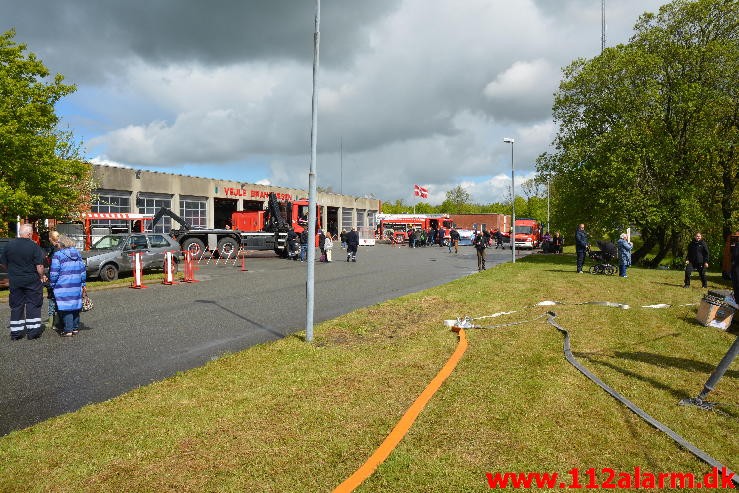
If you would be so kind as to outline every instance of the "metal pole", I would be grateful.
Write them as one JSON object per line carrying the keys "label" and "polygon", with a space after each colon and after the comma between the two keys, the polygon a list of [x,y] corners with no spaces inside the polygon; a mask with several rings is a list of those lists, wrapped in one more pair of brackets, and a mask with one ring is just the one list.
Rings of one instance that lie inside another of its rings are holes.
{"label": "metal pole", "polygon": [[550,194],[551,178],[548,174],[547,179],[547,233],[551,232],[550,223]]}
{"label": "metal pole", "polygon": [[727,352],[721,360],[705,384],[703,389],[697,397],[683,399],[678,403],[681,405],[694,405],[706,409],[714,409],[715,403],[705,401],[705,399],[712,390],[714,389],[718,382],[728,369],[739,353],[739,337],[737,337]]}
{"label": "metal pole", "polygon": [[606,39],[606,25],[605,14],[605,0],[601,0],[602,18],[602,23],[601,27],[602,31],[601,38],[601,51],[602,53],[605,49]]}
{"label": "metal pole", "polygon": [[512,252],[512,263],[515,263],[516,258],[515,241],[515,189],[514,166],[514,152],[513,148],[515,141],[513,138],[505,138],[502,140],[506,143],[511,145],[511,175],[512,183],[511,187],[512,203],[512,224],[511,235],[510,239]]}
{"label": "metal pole", "polygon": [[512,239],[511,237],[512,245],[512,263],[515,263],[516,259],[516,247],[515,242],[516,234],[515,219],[516,221],[515,208],[515,189],[514,166],[514,142],[511,138],[511,160],[512,192]]}
{"label": "metal pole", "polygon": [[315,255],[316,211],[316,165],[318,98],[318,78],[320,31],[320,0],[316,0],[315,19],[314,48],[313,79],[312,110],[311,143],[311,156],[309,176],[309,208],[308,221],[309,245],[307,259],[306,306],[306,341],[310,343],[313,339],[314,286]]}
{"label": "metal pole", "polygon": [[714,389],[718,382],[728,369],[736,357],[739,352],[739,337],[737,337],[732,345],[719,363],[718,365],[705,384],[703,389],[697,398],[703,399]]}

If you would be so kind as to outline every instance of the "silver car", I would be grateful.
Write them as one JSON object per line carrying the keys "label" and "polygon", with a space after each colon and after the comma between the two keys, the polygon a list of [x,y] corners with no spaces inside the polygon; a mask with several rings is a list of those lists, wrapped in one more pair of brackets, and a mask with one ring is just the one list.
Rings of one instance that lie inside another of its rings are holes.
{"label": "silver car", "polygon": [[142,253],[142,264],[143,270],[163,270],[166,252],[173,251],[172,262],[172,272],[176,274],[181,256],[179,244],[173,239],[163,233],[126,233],[107,235],[101,238],[93,245],[91,250],[82,252],[82,256],[85,261],[88,278],[98,277],[101,281],[111,281],[118,278],[119,273],[131,273],[133,270],[134,254],[138,252]]}

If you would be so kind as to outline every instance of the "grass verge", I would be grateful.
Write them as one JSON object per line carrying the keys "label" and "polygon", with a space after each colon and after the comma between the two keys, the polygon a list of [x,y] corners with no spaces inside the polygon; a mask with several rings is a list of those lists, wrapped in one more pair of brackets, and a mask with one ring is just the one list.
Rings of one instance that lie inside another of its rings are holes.
{"label": "grass verge", "polygon": [[[443,319],[515,310],[514,314],[490,320],[491,324],[527,320],[545,311],[532,305],[545,299],[564,302],[615,301],[632,305],[632,310],[570,305],[555,306],[559,323],[570,331],[575,356],[598,376],[663,423],[731,468],[739,468],[739,373],[735,362],[709,398],[728,404],[723,414],[675,405],[680,398],[695,396],[736,336],[694,322],[696,306],[675,306],[699,301],[703,291],[679,289],[683,273],[632,268],[627,279],[575,274],[572,256],[533,255],[513,265],[508,264],[435,288],[353,312],[317,326],[315,343],[307,344],[298,335],[226,356],[194,370],[0,438],[0,491],[330,491],[365,461],[454,350],[457,338],[441,323]],[[486,471],[556,471],[608,467],[618,471],[686,471],[702,476],[709,468],[645,423],[590,382],[563,359],[561,334],[542,320],[516,326],[468,331],[470,346],[463,359],[392,455],[357,491],[408,492],[487,491]],[[676,305],[666,309],[638,308],[655,302]]]}

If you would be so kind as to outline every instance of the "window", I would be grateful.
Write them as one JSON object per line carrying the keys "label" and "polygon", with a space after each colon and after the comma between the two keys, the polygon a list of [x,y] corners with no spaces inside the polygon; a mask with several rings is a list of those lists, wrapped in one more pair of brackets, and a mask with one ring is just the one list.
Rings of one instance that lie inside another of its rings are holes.
{"label": "window", "polygon": [[198,228],[202,229],[207,227],[207,199],[200,197],[182,197],[180,201],[180,216],[188,222],[192,228]]}
{"label": "window", "polygon": [[150,235],[149,240],[151,248],[166,248],[170,246],[170,244],[167,240],[163,235]]}
{"label": "window", "polygon": [[[172,204],[171,196],[160,194],[142,194],[137,194],[137,201],[138,213],[154,216],[162,206],[171,210]],[[164,233],[169,232],[172,227],[172,219],[167,216],[163,216],[154,228],[153,232]],[[149,227],[151,225],[151,221],[147,221],[145,226]]]}
{"label": "window", "polygon": [[361,227],[365,225],[366,211],[366,209],[357,209],[356,212],[356,223],[358,227]]}
{"label": "window", "polygon": [[113,249],[117,248],[120,244],[123,238],[119,236],[104,236],[93,245],[92,249]]}
{"label": "window", "polygon": [[[106,190],[96,190],[97,201],[91,204],[91,212],[118,213],[127,213],[131,212],[131,205],[130,192],[126,192]],[[91,221],[92,228],[99,227],[111,232],[118,231],[128,231],[129,226],[126,220],[122,219],[116,220],[95,220]]]}
{"label": "window", "polygon": [[342,220],[341,227],[348,231],[353,227],[353,209],[349,208],[342,208]]}
{"label": "window", "polygon": [[132,235],[129,239],[126,249],[135,250],[146,250],[148,247],[146,236],[142,235]]}

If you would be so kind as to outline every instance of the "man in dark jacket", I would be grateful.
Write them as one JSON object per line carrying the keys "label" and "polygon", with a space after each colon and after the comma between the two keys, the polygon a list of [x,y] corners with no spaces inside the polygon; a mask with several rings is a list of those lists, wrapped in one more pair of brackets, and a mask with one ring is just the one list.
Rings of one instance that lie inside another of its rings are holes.
{"label": "man in dark jacket", "polygon": [[304,229],[300,234],[299,238],[300,246],[300,261],[302,262],[306,261],[308,248],[309,236],[307,229]]}
{"label": "man in dark jacket", "polygon": [[356,263],[356,255],[359,243],[359,235],[355,228],[352,228],[350,232],[348,232],[346,237],[347,245],[347,262],[351,261]]}
{"label": "man in dark jacket", "polygon": [[31,224],[24,224],[20,226],[19,237],[8,242],[0,258],[0,264],[7,266],[9,281],[10,293],[9,298],[10,312],[10,336],[12,340],[18,340],[24,338],[24,332],[28,339],[34,339],[39,337],[42,331],[41,316],[41,309],[43,302],[43,285],[47,280],[44,271],[44,253],[40,246],[32,240],[33,230]]}
{"label": "man in dark jacket", "polygon": [[474,237],[473,244],[475,248],[477,253],[478,271],[486,270],[485,264],[486,260],[485,250],[487,246],[486,240],[482,232],[476,232]]}
{"label": "man in dark jacket", "polygon": [[584,224],[580,224],[577,229],[575,237],[575,241],[577,260],[577,273],[582,273],[585,258],[588,245],[588,238],[586,233]]}
{"label": "man in dark jacket", "polygon": [[455,228],[452,228],[450,232],[449,252],[450,254],[453,247],[454,249],[454,253],[457,254],[458,252],[458,247],[460,238],[460,234],[458,232]]}
{"label": "man in dark jacket", "polygon": [[299,250],[300,252],[298,237],[293,228],[289,228],[286,239],[288,248],[288,258],[293,258],[296,262],[299,258]]}
{"label": "man in dark jacket", "polygon": [[703,239],[701,233],[697,232],[694,238],[688,246],[688,250],[685,268],[684,288],[689,288],[691,275],[694,269],[698,271],[702,284],[702,288],[707,288],[707,283],[705,270],[708,266],[709,252],[707,245]]}
{"label": "man in dark jacket", "polygon": [[496,243],[495,246],[496,249],[500,248],[503,249],[503,236],[502,232],[498,229],[496,228],[494,232],[494,238]]}

